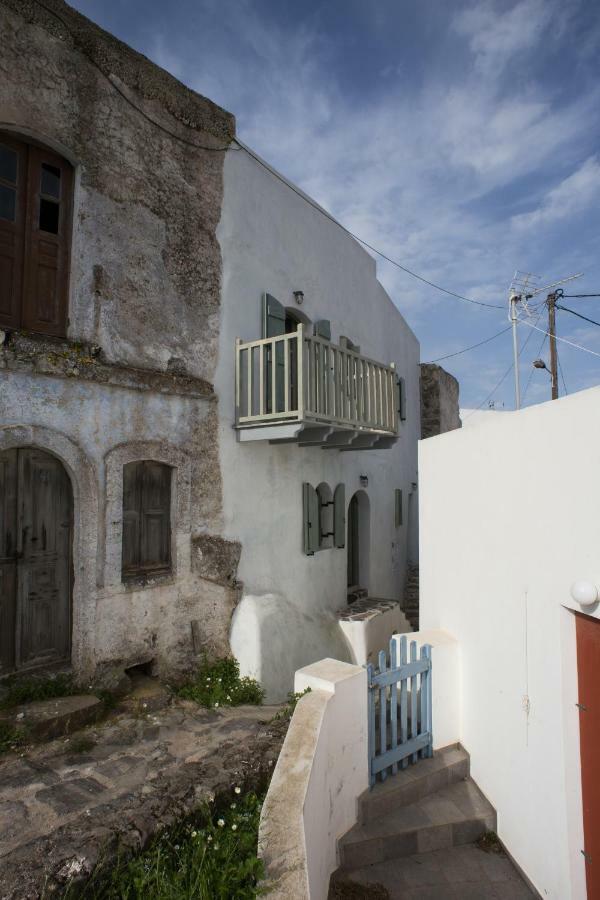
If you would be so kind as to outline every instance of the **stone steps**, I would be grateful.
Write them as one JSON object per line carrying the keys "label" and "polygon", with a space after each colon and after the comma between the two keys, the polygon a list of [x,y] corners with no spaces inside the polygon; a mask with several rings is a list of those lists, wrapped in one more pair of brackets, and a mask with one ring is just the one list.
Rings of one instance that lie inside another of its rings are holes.
{"label": "stone steps", "polygon": [[339,840],[340,869],[350,870],[396,858],[474,842],[487,832],[496,829],[496,812],[469,776],[469,756],[462,748],[454,746],[436,752],[432,759],[420,761],[377,785],[359,800],[359,822]]}
{"label": "stone steps", "polygon": [[401,606],[414,631],[419,631],[419,566],[412,565],[408,567],[407,578],[404,591],[403,601]]}

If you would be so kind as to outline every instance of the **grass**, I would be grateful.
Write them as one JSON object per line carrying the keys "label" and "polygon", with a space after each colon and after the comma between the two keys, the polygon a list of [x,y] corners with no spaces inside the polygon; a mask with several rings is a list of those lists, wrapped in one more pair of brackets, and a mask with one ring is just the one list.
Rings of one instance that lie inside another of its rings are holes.
{"label": "grass", "polygon": [[257,840],[261,801],[254,792],[241,796],[240,788],[235,788],[230,802],[213,810],[206,806],[184,821],[167,829],[144,851],[129,860],[120,859],[108,872],[101,867],[83,887],[70,887],[63,897],[89,900],[194,900],[251,900],[259,895],[258,884],[264,873],[263,862],[257,858]]}
{"label": "grass", "polygon": [[16,750],[20,746],[24,743],[24,737],[23,733],[16,730],[7,725],[6,723],[0,722],[0,754]]}
{"label": "grass", "polygon": [[194,701],[200,705],[211,708],[217,708],[225,706],[236,706],[245,704],[254,705],[261,705],[264,698],[264,691],[257,681],[249,677],[241,677],[237,660],[233,658],[225,658],[215,662],[203,665],[196,674],[194,679],[180,686],[175,689],[176,695],[182,698]]}
{"label": "grass", "polygon": [[311,688],[307,687],[301,692],[288,692],[288,701],[276,714],[272,720],[275,721],[282,719],[289,721],[291,719],[299,700],[308,693],[311,692]]}
{"label": "grass", "polygon": [[0,701],[0,708],[6,708],[34,701],[38,701],[73,695],[81,691],[74,685],[71,675],[59,674],[54,677],[43,678],[23,677],[7,680],[6,689]]}

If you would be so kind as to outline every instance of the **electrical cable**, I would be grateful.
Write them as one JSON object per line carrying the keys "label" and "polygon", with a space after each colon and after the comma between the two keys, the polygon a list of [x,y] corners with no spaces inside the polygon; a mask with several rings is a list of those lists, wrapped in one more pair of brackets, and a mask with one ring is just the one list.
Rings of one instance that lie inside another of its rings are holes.
{"label": "electrical cable", "polygon": [[[586,348],[567,339],[554,335],[555,339],[575,348],[583,351],[600,358],[600,354],[588,348]],[[518,319],[519,322],[528,326],[529,327],[549,336],[549,332],[546,331],[533,324],[528,322],[524,319]]]}
{"label": "electrical cable", "polygon": [[493,335],[475,344],[458,351],[427,361],[427,363],[434,363],[460,355],[488,343],[510,330],[512,326],[510,325]]}
{"label": "electrical cable", "polygon": [[[465,421],[475,412],[482,408],[493,396],[514,368],[514,359],[513,361],[500,380],[487,397],[473,410],[465,417]],[[519,360],[526,347],[532,335],[531,331],[525,340],[518,353],[518,358]]]}
{"label": "electrical cable", "polygon": [[565,393],[565,395],[568,395],[568,391],[566,385],[558,351],[557,351],[556,355],[559,369]]}
{"label": "electrical cable", "polygon": [[557,309],[563,310],[576,316],[590,323],[600,327],[600,323],[585,316],[571,309],[555,303]]}
{"label": "electrical cable", "polygon": [[600,297],[600,293],[592,293],[590,294],[577,294],[575,295],[561,294],[561,296],[571,298],[587,298]]}
{"label": "electrical cable", "polygon": [[[439,291],[462,301],[486,308],[497,309],[504,309],[504,306],[488,303],[470,298],[445,288],[404,266],[381,251],[348,229],[299,189],[278,173],[238,139],[232,136],[231,140],[237,144],[239,149],[244,151],[275,177],[315,209],[339,227],[351,237],[376,254],[405,273]],[[196,149],[217,152],[226,152],[233,148],[229,145],[225,147],[208,147],[199,145],[176,134],[165,126],[155,120],[133,102],[103,70],[98,64],[84,49],[85,54],[104,77],[127,103],[148,121],[177,140]],[[41,0],[36,0],[37,4],[58,20],[73,38],[73,34],[68,24],[59,13],[49,7]]]}
{"label": "electrical cable", "polygon": [[[535,371],[533,363],[528,380],[523,394],[522,401],[524,404],[528,391],[529,387],[531,383],[533,375]],[[548,336],[547,335],[543,335],[541,344],[535,358],[537,360],[540,356]]]}

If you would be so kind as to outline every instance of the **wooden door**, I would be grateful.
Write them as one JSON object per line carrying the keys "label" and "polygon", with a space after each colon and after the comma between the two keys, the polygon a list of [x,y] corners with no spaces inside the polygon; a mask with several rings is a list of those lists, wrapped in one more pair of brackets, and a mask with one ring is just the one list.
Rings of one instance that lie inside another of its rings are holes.
{"label": "wooden door", "polygon": [[349,503],[348,516],[347,567],[347,581],[348,587],[354,587],[359,586],[359,505],[357,496],[354,494]]}
{"label": "wooden door", "polygon": [[600,620],[577,613],[576,618],[580,736],[584,837],[584,851],[586,870],[587,896],[592,900],[600,897],[600,779],[598,775],[598,756],[600,744]]}
{"label": "wooden door", "polygon": [[0,674],[70,661],[71,636],[71,573],[72,495],[70,481],[61,463],[53,456],[31,447],[0,453],[0,528],[2,583],[3,589],[0,595]]}

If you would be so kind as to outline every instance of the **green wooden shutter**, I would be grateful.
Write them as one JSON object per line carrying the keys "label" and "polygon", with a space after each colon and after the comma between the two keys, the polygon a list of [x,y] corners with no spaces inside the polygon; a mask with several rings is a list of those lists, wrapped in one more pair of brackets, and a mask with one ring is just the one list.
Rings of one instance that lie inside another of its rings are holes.
{"label": "green wooden shutter", "polygon": [[[276,359],[276,368],[275,372],[276,384],[276,409],[272,410],[272,373],[271,362],[273,347],[267,346],[265,357],[266,372],[265,385],[265,408],[267,413],[284,411],[285,383],[284,358],[284,349],[283,342],[279,342],[275,347]],[[284,306],[270,294],[266,293],[263,296],[262,323],[262,338],[276,337],[286,333],[286,314]]]}
{"label": "green wooden shutter", "polygon": [[401,489],[395,489],[395,527],[400,527],[403,523],[403,493]]}
{"label": "green wooden shutter", "polygon": [[399,377],[397,382],[398,390],[398,410],[399,418],[402,422],[406,420],[406,389],[405,380],[403,377]]}
{"label": "green wooden shutter", "polygon": [[346,530],[345,488],[343,482],[337,485],[334,494],[334,546],[341,549],[345,548]]}
{"label": "green wooden shutter", "polygon": [[331,325],[329,320],[322,319],[315,322],[313,327],[314,329],[314,334],[319,337],[323,338],[327,340],[331,340]]}
{"label": "green wooden shutter", "polygon": [[262,338],[274,337],[285,334],[285,326],[286,314],[285,309],[281,303],[270,294],[266,293],[263,295],[262,318]]}
{"label": "green wooden shutter", "polygon": [[319,499],[316,491],[310,483],[303,483],[303,490],[304,552],[308,555],[313,555],[319,548],[319,524],[320,508]]}

